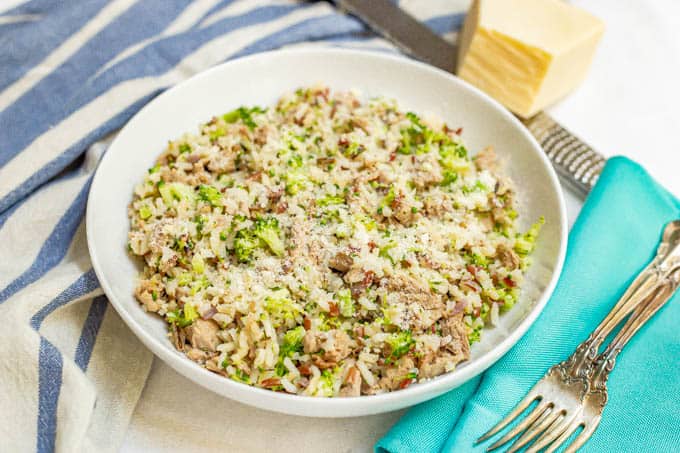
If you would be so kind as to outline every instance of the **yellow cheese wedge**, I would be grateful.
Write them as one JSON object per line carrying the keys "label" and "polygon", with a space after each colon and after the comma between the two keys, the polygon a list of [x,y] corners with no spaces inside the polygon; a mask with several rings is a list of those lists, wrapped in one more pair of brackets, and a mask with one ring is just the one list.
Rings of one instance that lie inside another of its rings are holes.
{"label": "yellow cheese wedge", "polygon": [[459,38],[458,75],[495,98],[515,113],[524,117],[529,117],[563,97],[575,87],[584,78],[604,29],[603,23],[592,15],[561,0],[474,0]]}

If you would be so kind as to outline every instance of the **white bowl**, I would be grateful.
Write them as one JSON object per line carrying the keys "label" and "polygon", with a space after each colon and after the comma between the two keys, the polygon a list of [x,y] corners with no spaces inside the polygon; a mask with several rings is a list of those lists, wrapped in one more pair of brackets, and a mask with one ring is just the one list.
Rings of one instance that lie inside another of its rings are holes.
{"label": "white bowl", "polygon": [[[555,173],[538,145],[517,119],[491,98],[450,74],[405,58],[361,51],[319,49],[268,52],[228,62],[195,76],[162,94],[147,105],[122,129],[101,162],[91,187],[87,210],[87,237],[93,266],[107,296],[124,321],[146,346],[176,371],[213,392],[260,408],[292,414],[321,417],[340,417],[366,415],[395,410],[430,399],[458,386],[485,370],[513,346],[539,315],[554,288],[563,264],[567,240],[567,227],[564,203]],[[513,309],[501,317],[501,325],[483,332],[482,341],[473,346],[470,359],[451,372],[427,382],[413,385],[406,389],[381,395],[350,398],[316,398],[277,393],[245,385],[209,372],[176,351],[168,338],[166,325],[159,317],[144,312],[132,294],[140,264],[126,253],[128,227],[127,208],[134,188],[170,139],[176,138],[214,116],[243,105],[270,105],[284,93],[319,81],[337,90],[358,89],[367,97],[381,95],[397,99],[402,108],[422,113],[436,113],[453,127],[464,127],[463,138],[472,153],[493,144],[504,165],[504,170],[515,181],[521,206],[520,221],[524,229],[541,215],[546,218],[520,299]]]}

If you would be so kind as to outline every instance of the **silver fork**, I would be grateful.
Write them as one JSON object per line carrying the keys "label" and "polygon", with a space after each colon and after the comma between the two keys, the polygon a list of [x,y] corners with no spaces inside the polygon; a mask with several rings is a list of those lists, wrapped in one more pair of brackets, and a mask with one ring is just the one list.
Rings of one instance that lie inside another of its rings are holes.
{"label": "silver fork", "polygon": [[548,446],[546,452],[552,452],[564,444],[567,440],[580,426],[583,430],[566,449],[566,453],[575,452],[590,438],[599,425],[604,408],[608,400],[607,385],[608,376],[615,366],[617,356],[628,342],[637,332],[671,297],[680,283],[680,271],[676,270],[669,277],[669,283],[661,287],[651,296],[635,309],[633,313],[602,354],[596,359],[595,370],[590,382],[589,390],[582,401],[582,409],[574,419],[567,423],[566,421],[545,432],[525,453],[535,453]]}
{"label": "silver fork", "polygon": [[549,445],[546,440],[555,441],[551,437],[562,428],[569,428],[578,418],[584,409],[583,400],[590,392],[590,381],[595,372],[596,361],[601,344],[613,330],[623,319],[660,289],[672,285],[675,280],[670,278],[680,265],[680,219],[666,225],[655,257],[635,279],[609,313],[584,342],[580,344],[572,355],[566,360],[552,367],[540,381],[532,388],[524,399],[500,422],[476,441],[481,442],[493,436],[505,428],[532,404],[537,401],[536,405],[524,419],[501,438],[489,447],[487,451],[495,449],[505,444],[522,432],[522,434],[509,449],[508,453],[513,453],[538,437],[541,444]]}

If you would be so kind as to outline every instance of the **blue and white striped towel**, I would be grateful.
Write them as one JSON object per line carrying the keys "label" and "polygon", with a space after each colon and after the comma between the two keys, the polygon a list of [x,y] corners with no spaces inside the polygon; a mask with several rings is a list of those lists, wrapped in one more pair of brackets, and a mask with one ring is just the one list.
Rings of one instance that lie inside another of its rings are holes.
{"label": "blue and white striped towel", "polygon": [[[95,278],[87,252],[83,218],[90,181],[99,159],[114,133],[143,105],[166,88],[220,62],[251,53],[294,45],[339,45],[395,51],[388,43],[369,34],[359,22],[337,12],[328,2],[300,3],[290,0],[32,0],[28,1],[4,0],[0,3],[0,318],[4,324],[0,330],[0,451],[117,451],[148,374],[152,357],[110,308]],[[460,23],[467,0],[403,1],[401,5],[439,32],[451,36]]]}

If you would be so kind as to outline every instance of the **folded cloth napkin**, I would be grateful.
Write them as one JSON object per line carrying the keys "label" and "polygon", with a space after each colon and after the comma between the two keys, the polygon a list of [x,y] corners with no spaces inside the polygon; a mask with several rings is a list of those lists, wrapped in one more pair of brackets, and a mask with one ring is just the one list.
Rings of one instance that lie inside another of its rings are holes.
{"label": "folded cloth napkin", "polygon": [[[481,376],[442,396],[413,408],[375,446],[377,452],[417,452],[483,451],[494,439],[475,446],[473,441],[504,417],[552,365],[566,358],[606,315],[631,281],[653,256],[665,224],[680,217],[680,202],[654,181],[638,164],[618,156],[609,160],[596,186],[588,198],[570,234],[568,252],[562,276],[552,297],[540,317],[524,337],[501,359]],[[677,374],[680,356],[680,294],[676,294],[660,312],[642,328],[622,352],[609,380],[609,398],[600,426],[582,451],[677,451],[680,441],[680,381]]]}
{"label": "folded cloth napkin", "polygon": [[[0,195],[0,320],[0,451],[117,451],[149,372],[152,356],[126,327],[102,295],[87,253],[83,216],[90,182],[107,141],[99,142],[118,129],[148,101],[168,87],[225,60],[286,46],[309,45],[345,46],[395,52],[394,46],[369,34],[360,22],[335,10],[328,2],[279,0],[93,0],[85,2],[64,2],[60,0],[0,1]],[[465,0],[423,1],[408,2],[408,8],[437,32],[448,33],[460,26]]]}

